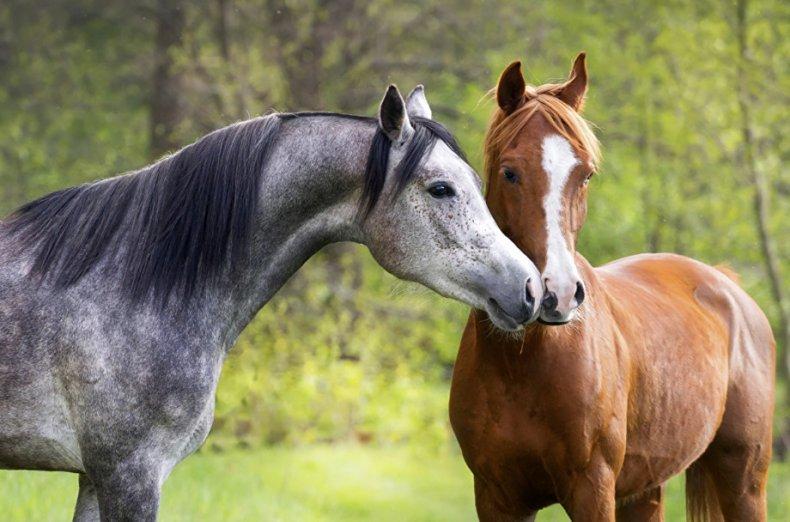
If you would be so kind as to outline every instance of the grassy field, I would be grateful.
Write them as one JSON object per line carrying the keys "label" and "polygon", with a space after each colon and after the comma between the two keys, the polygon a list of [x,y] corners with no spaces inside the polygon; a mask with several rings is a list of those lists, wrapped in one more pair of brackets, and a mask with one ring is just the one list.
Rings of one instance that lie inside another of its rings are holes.
{"label": "grassy field", "polygon": [[[459,456],[451,455],[441,457],[404,448],[377,449],[354,446],[317,446],[298,449],[275,449],[217,454],[206,453],[192,456],[175,470],[164,488],[160,517],[163,521],[194,521],[207,520],[240,521],[254,520],[281,521],[468,521],[475,520],[472,493],[471,477]],[[22,521],[70,521],[77,486],[75,475],[34,472],[2,471],[0,475],[0,512],[3,520]],[[770,520],[783,521],[790,520],[790,464],[774,464],[771,472],[770,505]],[[666,519],[670,521],[684,520],[682,479],[676,479],[669,486]],[[539,521],[568,520],[562,510],[555,507],[541,512]]]}

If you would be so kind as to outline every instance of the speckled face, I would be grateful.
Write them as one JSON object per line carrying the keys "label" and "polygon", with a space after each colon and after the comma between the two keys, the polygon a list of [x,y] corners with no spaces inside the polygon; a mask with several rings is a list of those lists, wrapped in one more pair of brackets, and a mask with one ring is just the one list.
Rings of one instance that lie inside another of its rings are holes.
{"label": "speckled face", "polygon": [[[398,277],[419,282],[446,296],[458,299],[488,312],[495,324],[504,329],[515,330],[536,317],[534,302],[540,302],[541,292],[539,273],[534,265],[497,227],[486,206],[481,191],[481,183],[476,173],[443,142],[438,141],[423,161],[414,179],[391,204],[378,205],[366,222],[371,252],[382,265]],[[402,147],[393,147],[390,168],[398,162],[403,154]],[[393,176],[388,175],[385,200],[394,189]]]}

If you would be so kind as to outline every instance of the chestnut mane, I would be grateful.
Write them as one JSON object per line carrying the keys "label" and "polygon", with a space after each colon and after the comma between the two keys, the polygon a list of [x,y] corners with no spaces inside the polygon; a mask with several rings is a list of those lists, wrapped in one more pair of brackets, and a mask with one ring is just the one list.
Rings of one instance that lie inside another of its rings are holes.
{"label": "chestnut mane", "polygon": [[[572,145],[588,154],[594,169],[600,164],[601,156],[600,145],[589,123],[575,110],[555,95],[564,84],[545,84],[538,87],[527,85],[524,94],[524,103],[509,115],[497,106],[489,124],[484,143],[484,171],[487,179],[491,179],[492,172],[497,154],[511,143],[536,113],[542,114],[558,133],[565,137]],[[496,88],[489,92],[491,96],[495,96]]]}

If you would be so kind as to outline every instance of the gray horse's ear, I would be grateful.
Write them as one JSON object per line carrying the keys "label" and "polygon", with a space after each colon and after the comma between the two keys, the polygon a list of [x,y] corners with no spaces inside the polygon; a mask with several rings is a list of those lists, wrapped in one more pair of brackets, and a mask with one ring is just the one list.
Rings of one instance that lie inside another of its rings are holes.
{"label": "gray horse's ear", "polygon": [[387,90],[382,100],[379,111],[378,119],[381,130],[396,144],[401,144],[408,140],[413,134],[414,130],[410,122],[405,103],[400,93],[395,85],[390,85]]}
{"label": "gray horse's ear", "polygon": [[420,117],[428,119],[432,119],[432,112],[425,95],[423,84],[418,84],[407,97],[407,113],[413,117]]}

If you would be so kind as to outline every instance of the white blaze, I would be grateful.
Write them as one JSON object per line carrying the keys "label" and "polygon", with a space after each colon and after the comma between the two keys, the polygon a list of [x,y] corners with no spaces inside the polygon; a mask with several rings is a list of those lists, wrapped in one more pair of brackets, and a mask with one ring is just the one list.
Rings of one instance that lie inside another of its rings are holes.
{"label": "white blaze", "polygon": [[542,166],[548,177],[549,189],[544,199],[547,235],[547,254],[543,277],[547,281],[547,290],[555,292],[558,300],[557,309],[563,313],[569,313],[576,305],[574,295],[576,291],[576,283],[579,279],[574,260],[562,231],[563,195],[567,181],[574,167],[579,163],[569,142],[561,135],[553,134],[545,138],[542,145]]}

